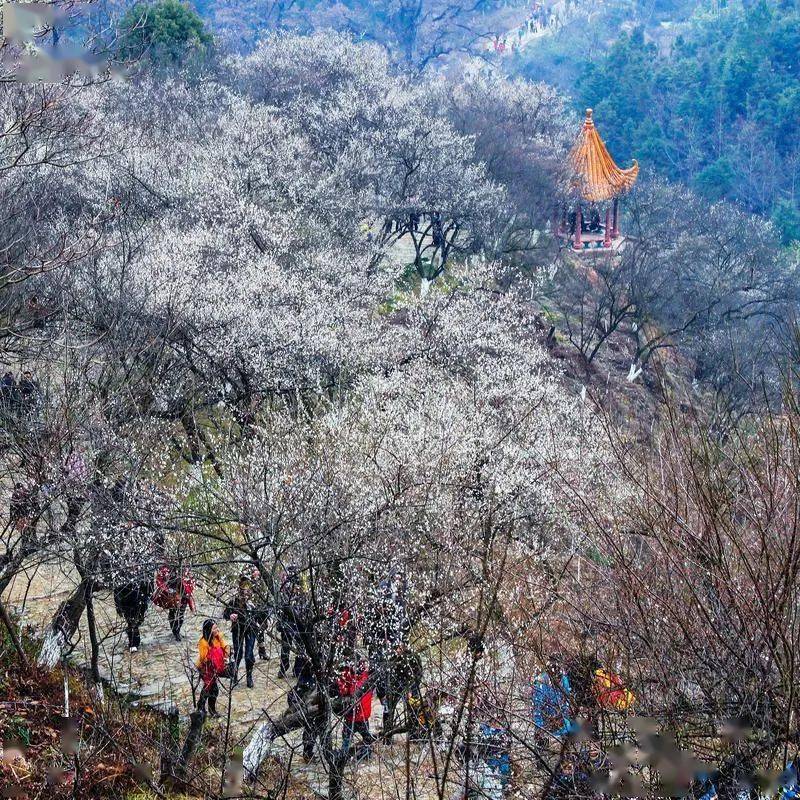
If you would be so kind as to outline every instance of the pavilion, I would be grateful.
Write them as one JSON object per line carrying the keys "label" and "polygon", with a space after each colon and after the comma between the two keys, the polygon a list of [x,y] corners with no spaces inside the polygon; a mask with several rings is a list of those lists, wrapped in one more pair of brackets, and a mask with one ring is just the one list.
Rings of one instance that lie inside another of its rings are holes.
{"label": "pavilion", "polygon": [[624,239],[619,232],[619,198],[632,188],[636,181],[640,169],[635,159],[632,166],[626,169],[619,168],[609,153],[594,124],[592,109],[588,109],[579,136],[569,155],[569,174],[567,184],[568,201],[561,207],[556,217],[556,229],[559,236],[571,242],[573,251],[584,253],[605,249],[616,249]]}

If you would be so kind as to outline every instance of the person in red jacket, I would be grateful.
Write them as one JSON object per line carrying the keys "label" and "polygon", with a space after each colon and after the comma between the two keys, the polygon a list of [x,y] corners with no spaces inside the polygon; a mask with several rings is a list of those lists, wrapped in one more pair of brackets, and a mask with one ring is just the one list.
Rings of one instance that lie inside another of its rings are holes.
{"label": "person in red jacket", "polygon": [[362,658],[355,667],[347,666],[337,681],[337,688],[340,697],[345,698],[342,746],[343,753],[349,754],[353,737],[357,732],[361,737],[365,746],[364,756],[368,757],[371,753],[371,746],[375,739],[369,728],[369,721],[372,710],[372,703],[374,691],[371,685],[370,674],[366,660]]}
{"label": "person in red jacket", "polygon": [[181,631],[187,606],[190,610],[195,611],[195,603],[193,595],[196,583],[188,566],[180,567],[163,564],[156,573],[155,590],[152,599],[154,604],[168,611],[168,615],[171,631],[176,641],[181,642]]}

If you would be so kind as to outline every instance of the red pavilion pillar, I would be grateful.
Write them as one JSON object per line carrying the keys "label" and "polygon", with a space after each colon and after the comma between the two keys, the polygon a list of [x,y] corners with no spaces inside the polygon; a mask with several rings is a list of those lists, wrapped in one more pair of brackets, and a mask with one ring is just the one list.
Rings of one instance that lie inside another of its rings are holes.
{"label": "red pavilion pillar", "polygon": [[606,210],[605,220],[604,237],[603,246],[610,249],[612,242],[611,217],[611,209],[607,207]]}
{"label": "red pavilion pillar", "polygon": [[612,234],[612,238],[619,238],[618,213],[618,199],[616,196],[613,201],[613,217]]}
{"label": "red pavilion pillar", "polygon": [[576,208],[575,227],[573,245],[573,249],[578,250],[583,250],[582,241],[582,216],[580,203]]}

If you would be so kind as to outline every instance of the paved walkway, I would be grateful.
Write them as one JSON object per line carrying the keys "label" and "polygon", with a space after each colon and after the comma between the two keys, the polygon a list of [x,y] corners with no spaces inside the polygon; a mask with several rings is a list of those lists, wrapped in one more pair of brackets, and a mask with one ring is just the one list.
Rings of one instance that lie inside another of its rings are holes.
{"label": "paved walkway", "polygon": [[[141,630],[142,646],[135,655],[128,652],[124,622],[117,616],[111,591],[100,591],[95,596],[94,605],[100,639],[100,668],[102,677],[123,694],[130,693],[148,704],[166,710],[175,705],[184,716],[193,709],[191,680],[198,681],[194,667],[203,619],[210,617],[220,620],[220,626],[225,634],[229,626],[221,620],[221,606],[200,588],[197,593],[197,611],[193,613],[187,610],[181,642],[176,642],[172,636],[165,611],[151,604]],[[7,590],[5,600],[24,625],[32,626],[39,636],[44,631],[59,603],[66,599],[78,584],[77,576],[53,566],[44,566],[31,569],[17,577]],[[276,713],[282,711],[290,684],[277,676],[277,648],[268,636],[269,660],[257,662],[254,675],[256,687],[248,690],[243,681],[233,689],[232,730],[237,735],[244,735],[261,716],[264,708]],[[70,659],[78,665],[88,664],[91,656],[85,614],[74,640],[77,644]]]}
{"label": "paved walkway", "polygon": [[[111,591],[99,592],[95,598],[95,609],[101,643],[100,671],[103,677],[121,693],[133,693],[135,700],[165,710],[175,705],[183,718],[193,709],[190,675],[196,680],[196,670],[192,670],[203,620],[209,617],[221,619],[221,608],[199,587],[196,595],[198,606],[196,613],[187,612],[182,642],[176,642],[170,632],[166,612],[151,604],[141,630],[142,645],[138,653],[129,654],[124,625],[116,614]],[[230,692],[226,681],[217,706],[222,718],[209,724],[223,737],[230,712],[229,747],[231,751],[243,748],[266,713],[276,717],[286,709],[286,695],[292,683],[278,677],[278,642],[267,636],[269,659],[255,663],[254,689],[247,689],[243,680]],[[347,778],[350,792],[361,796],[380,797],[405,795],[407,774],[412,775],[416,797],[434,796],[433,770],[429,755],[415,747],[406,753],[405,737],[397,737],[394,746],[377,745],[374,759],[350,767]],[[57,607],[77,586],[77,575],[54,564],[30,569],[18,576],[5,593],[4,600],[23,625],[32,626],[41,636]],[[301,731],[296,731],[276,743],[273,753],[286,763],[291,758],[291,774],[317,795],[325,795],[327,779],[317,758],[307,766],[301,759]],[[89,662],[89,641],[84,614],[71,660],[80,666]],[[371,722],[373,731],[380,729],[382,708],[375,700]],[[220,627],[227,633],[228,625],[223,622]]]}

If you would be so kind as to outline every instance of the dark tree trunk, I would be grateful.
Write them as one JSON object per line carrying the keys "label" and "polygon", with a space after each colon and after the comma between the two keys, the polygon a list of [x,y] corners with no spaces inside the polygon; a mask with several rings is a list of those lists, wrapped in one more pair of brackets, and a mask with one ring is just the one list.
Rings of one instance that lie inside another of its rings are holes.
{"label": "dark tree trunk", "polygon": [[86,580],[85,597],[85,604],[86,608],[88,632],[90,641],[91,652],[90,661],[90,672],[92,679],[95,683],[99,683],[101,679],[99,669],[99,643],[93,603],[93,598],[94,584],[92,580]]}
{"label": "dark tree trunk", "polygon": [[38,664],[42,669],[53,669],[60,659],[67,644],[77,629],[86,605],[87,592],[86,588],[87,580],[83,579],[68,599],[60,605],[50,625],[40,652]]}
{"label": "dark tree trunk", "polygon": [[179,756],[175,759],[168,753],[162,755],[161,783],[185,785],[188,779],[189,771],[189,765],[200,743],[206,715],[204,711],[196,710],[190,714],[190,723],[186,738]]}
{"label": "dark tree trunk", "polygon": [[166,716],[166,724],[162,732],[160,747],[161,762],[160,775],[160,781],[170,780],[175,781],[177,769],[182,755],[180,740],[180,732],[179,713],[176,707],[172,706]]}
{"label": "dark tree trunk", "polygon": [[12,622],[2,601],[0,599],[0,616],[8,632],[14,647],[17,652],[21,665],[25,668],[29,667],[27,658]]}

